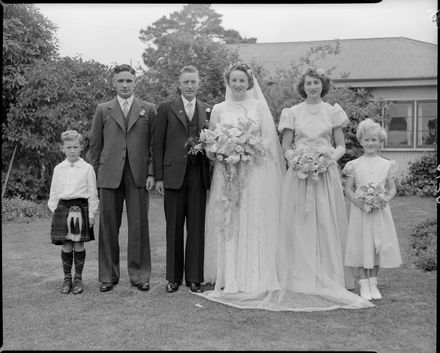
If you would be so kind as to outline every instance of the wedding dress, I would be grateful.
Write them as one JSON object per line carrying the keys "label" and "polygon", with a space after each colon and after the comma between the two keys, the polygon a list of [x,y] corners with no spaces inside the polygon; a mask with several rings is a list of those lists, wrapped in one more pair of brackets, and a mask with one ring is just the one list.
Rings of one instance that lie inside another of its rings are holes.
{"label": "wedding dress", "polygon": [[[284,231],[281,223],[282,189],[285,172],[285,164],[281,147],[271,113],[255,77],[254,88],[248,91],[248,98],[243,101],[233,101],[228,86],[225,101],[214,106],[211,115],[210,126],[211,130],[219,122],[232,124],[240,118],[252,119],[260,124],[262,137],[265,141],[270,151],[261,163],[254,163],[247,166],[244,180],[240,187],[241,193],[239,206],[232,212],[230,221],[225,218],[224,194],[226,179],[222,165],[216,160],[206,211],[204,272],[204,282],[215,283],[214,289],[195,294],[210,300],[239,308],[296,311],[329,310],[341,307],[350,308],[358,308],[375,306],[368,301],[332,283],[332,279],[320,279],[327,284],[318,292],[308,292],[309,288],[305,288],[305,294],[298,286],[297,275],[288,249],[290,233]],[[300,275],[313,279],[320,275],[315,273],[304,273]]]}

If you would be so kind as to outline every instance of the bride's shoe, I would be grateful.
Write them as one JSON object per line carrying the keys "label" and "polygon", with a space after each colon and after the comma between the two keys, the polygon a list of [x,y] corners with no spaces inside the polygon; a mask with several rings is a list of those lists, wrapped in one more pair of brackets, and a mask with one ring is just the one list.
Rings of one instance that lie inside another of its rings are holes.
{"label": "bride's shoe", "polygon": [[361,279],[360,281],[359,279],[360,289],[360,296],[368,300],[372,300],[372,298],[370,290],[369,279]]}

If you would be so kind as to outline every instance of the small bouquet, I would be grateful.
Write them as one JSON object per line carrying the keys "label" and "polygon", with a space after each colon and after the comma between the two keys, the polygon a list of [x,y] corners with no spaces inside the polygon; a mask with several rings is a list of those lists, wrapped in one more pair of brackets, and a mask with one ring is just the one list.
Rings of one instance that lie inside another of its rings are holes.
{"label": "small bouquet", "polygon": [[380,186],[370,182],[368,184],[360,186],[356,191],[354,197],[364,202],[364,208],[367,213],[373,212],[373,211],[384,208],[388,204],[385,198],[385,190]]}
{"label": "small bouquet", "polygon": [[331,147],[325,146],[321,146],[316,148],[309,146],[303,146],[286,152],[286,158],[290,167],[295,171],[300,179],[306,179],[308,178],[314,181],[318,181],[319,176],[327,171],[330,165],[334,163],[331,157]]}
{"label": "small bouquet", "polygon": [[195,155],[199,153],[202,153],[203,155],[204,151],[203,148],[200,142],[200,138],[198,137],[196,137],[190,136],[185,144],[185,146],[188,155]]}
{"label": "small bouquet", "polygon": [[[187,151],[187,154],[195,155],[199,153],[205,154],[204,153],[204,149],[199,136],[196,137],[190,136],[185,144],[185,147]],[[208,129],[211,112],[211,108],[208,106],[205,110],[206,118],[205,122],[203,126],[203,129]]]}

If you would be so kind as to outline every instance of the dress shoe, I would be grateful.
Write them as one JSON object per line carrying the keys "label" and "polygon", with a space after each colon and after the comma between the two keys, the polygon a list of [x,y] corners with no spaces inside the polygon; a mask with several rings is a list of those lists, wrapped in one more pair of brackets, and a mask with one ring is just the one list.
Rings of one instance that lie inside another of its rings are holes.
{"label": "dress shoe", "polygon": [[369,280],[370,287],[370,291],[372,299],[381,299],[382,297],[382,296],[377,287],[377,277],[370,277]]}
{"label": "dress shoe", "polygon": [[360,288],[360,296],[368,300],[372,300],[371,292],[370,291],[369,280],[368,278],[366,279],[361,279],[359,280]]}
{"label": "dress shoe", "polygon": [[144,283],[139,283],[137,286],[138,289],[142,291],[148,291],[150,288],[150,286],[148,282],[142,282]]}
{"label": "dress shoe", "polygon": [[109,291],[113,289],[113,284],[114,286],[113,282],[103,282],[100,287],[100,291],[103,292]]}
{"label": "dress shoe", "polygon": [[173,293],[171,292],[175,292],[177,291],[179,287],[178,283],[174,282],[168,282],[168,284],[166,286],[166,292]]}
{"label": "dress shoe", "polygon": [[73,294],[79,294],[83,292],[83,288],[82,279],[78,278],[75,278],[73,282],[73,286],[72,290]]}
{"label": "dress shoe", "polygon": [[64,279],[64,281],[62,287],[60,291],[61,294],[69,294],[72,289],[72,279],[70,278],[68,279]]}
{"label": "dress shoe", "polygon": [[191,282],[190,287],[191,292],[200,293],[202,292],[201,285],[200,283]]}

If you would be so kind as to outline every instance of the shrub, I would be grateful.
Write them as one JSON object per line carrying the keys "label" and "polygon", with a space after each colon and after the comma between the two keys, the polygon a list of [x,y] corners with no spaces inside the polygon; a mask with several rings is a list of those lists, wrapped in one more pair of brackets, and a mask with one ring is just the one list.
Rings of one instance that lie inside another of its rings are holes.
{"label": "shrub", "polygon": [[414,262],[417,268],[427,271],[437,270],[437,222],[436,217],[422,222],[415,227],[410,237],[410,245],[412,249],[412,253],[416,258]]}
{"label": "shrub", "polygon": [[409,162],[408,175],[402,178],[400,182],[397,183],[397,191],[399,196],[409,195],[428,196],[436,196],[437,188],[436,182],[437,160],[437,153],[436,152],[429,152],[424,154],[419,158]]}
{"label": "shrub", "polygon": [[26,217],[30,218],[39,217],[45,217],[49,216],[49,211],[47,205],[42,203],[38,203],[33,201],[25,200],[18,197],[8,199],[3,199],[2,204],[2,219],[4,220],[11,221],[18,218],[22,218]]}

